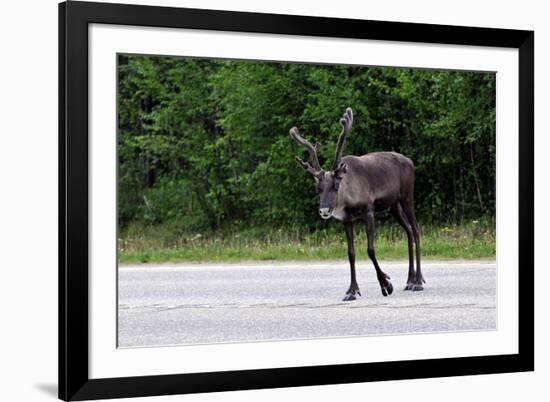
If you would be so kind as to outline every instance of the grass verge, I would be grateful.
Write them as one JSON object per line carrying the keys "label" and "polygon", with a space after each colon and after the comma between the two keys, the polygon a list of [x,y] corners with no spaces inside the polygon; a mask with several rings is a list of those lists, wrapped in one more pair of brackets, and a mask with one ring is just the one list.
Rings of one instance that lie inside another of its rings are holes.
{"label": "grass verge", "polygon": [[[162,226],[149,226],[133,225],[121,230],[118,242],[119,262],[125,264],[140,263],[187,262],[232,262],[248,260],[314,260],[343,259],[347,258],[347,245],[343,230],[339,224],[312,232],[302,228],[254,229],[235,231],[220,231],[211,233],[189,234],[175,233]],[[473,220],[461,225],[429,225],[421,228],[421,250],[423,259],[462,259],[495,258],[496,244],[494,222]],[[398,225],[384,224],[377,227],[375,245],[377,257],[381,260],[408,259],[406,234]],[[357,259],[367,258],[366,247],[367,242],[364,226],[358,223],[355,227],[355,248]]]}

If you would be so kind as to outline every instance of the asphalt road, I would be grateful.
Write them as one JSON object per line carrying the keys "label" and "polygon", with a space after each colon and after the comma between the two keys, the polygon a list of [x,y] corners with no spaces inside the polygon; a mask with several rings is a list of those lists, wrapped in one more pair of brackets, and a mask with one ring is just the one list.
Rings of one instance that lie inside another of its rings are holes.
{"label": "asphalt road", "polygon": [[427,283],[421,292],[403,291],[407,275],[407,263],[381,263],[381,267],[392,279],[394,290],[392,295],[383,298],[372,265],[366,262],[358,263],[358,282],[363,296],[352,302],[341,302],[349,283],[349,270],[347,261],[317,262],[266,262],[235,264],[186,264],[151,266],[124,266],[119,269],[119,292],[118,343],[122,347],[270,340],[428,332],[481,330],[496,329],[496,261],[468,261],[424,262],[423,271]]}

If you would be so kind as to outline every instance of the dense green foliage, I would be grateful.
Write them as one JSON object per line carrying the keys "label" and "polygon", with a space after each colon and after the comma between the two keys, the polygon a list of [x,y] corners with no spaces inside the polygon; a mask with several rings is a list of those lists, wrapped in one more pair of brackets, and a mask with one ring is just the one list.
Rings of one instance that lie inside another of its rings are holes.
{"label": "dense green foliage", "polygon": [[296,124],[305,138],[320,142],[320,163],[328,169],[333,159],[337,137],[340,131],[339,118],[347,105],[354,109],[354,123],[343,153],[359,155],[378,150],[397,151],[411,158],[416,166],[415,192],[417,215],[421,224],[452,224],[483,217],[493,219],[495,210],[495,75],[491,73],[440,71],[413,69],[211,60],[166,57],[120,56],[118,93],[119,223],[123,229],[136,224],[165,226],[175,233],[208,232],[231,228],[294,226],[316,228],[328,225],[317,217],[318,201],[311,178],[294,162],[294,155],[306,156],[304,150],[292,141],[288,129]]}

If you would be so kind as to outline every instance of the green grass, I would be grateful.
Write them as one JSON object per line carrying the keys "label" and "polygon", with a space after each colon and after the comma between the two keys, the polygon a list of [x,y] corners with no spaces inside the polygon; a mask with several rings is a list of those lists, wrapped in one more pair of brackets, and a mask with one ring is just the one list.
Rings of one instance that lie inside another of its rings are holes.
{"label": "green grass", "polygon": [[[270,229],[254,229],[195,234],[178,234],[162,226],[148,226],[132,225],[121,231],[118,243],[120,263],[201,262],[212,261],[233,262],[247,260],[322,260],[347,258],[347,245],[341,225],[332,224],[328,228],[310,232],[306,229],[300,228]],[[454,225],[442,226],[433,225],[421,227],[421,249],[423,259],[462,259],[495,258],[495,236],[494,223],[484,220],[474,220],[459,226]],[[379,260],[402,260],[408,258],[406,235],[399,226],[387,223],[377,226],[375,248]],[[364,225],[356,224],[355,229],[355,246],[358,259],[367,258]]]}

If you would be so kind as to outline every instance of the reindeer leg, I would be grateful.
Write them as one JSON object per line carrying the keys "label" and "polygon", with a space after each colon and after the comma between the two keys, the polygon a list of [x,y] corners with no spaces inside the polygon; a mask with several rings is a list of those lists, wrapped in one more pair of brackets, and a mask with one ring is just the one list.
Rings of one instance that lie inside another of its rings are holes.
{"label": "reindeer leg", "polygon": [[414,208],[414,204],[411,198],[408,202],[404,202],[402,206],[405,214],[407,218],[411,225],[415,243],[416,259],[416,273],[414,283],[412,287],[412,291],[419,291],[423,290],[423,285],[425,282],[421,271],[420,256],[420,235],[415,215]]}
{"label": "reindeer leg", "polygon": [[408,277],[406,286],[403,290],[412,290],[416,276],[414,268],[413,235],[412,228],[404,212],[400,203],[397,203],[391,211],[392,215],[396,220],[403,228],[406,231],[408,244],[408,250],[409,264]]}
{"label": "reindeer leg", "polygon": [[390,277],[381,270],[375,256],[374,245],[374,212],[372,209],[368,209],[366,217],[366,227],[368,242],[368,255],[374,265],[383,296],[390,295],[393,291],[393,287],[390,281],[389,282]]}
{"label": "reindeer leg", "polygon": [[350,221],[343,223],[346,235],[348,247],[348,255],[350,266],[351,276],[351,280],[350,285],[343,300],[344,301],[348,301],[355,300],[357,295],[361,296],[361,294],[356,280],[355,261],[354,239],[353,228],[353,223]]}

